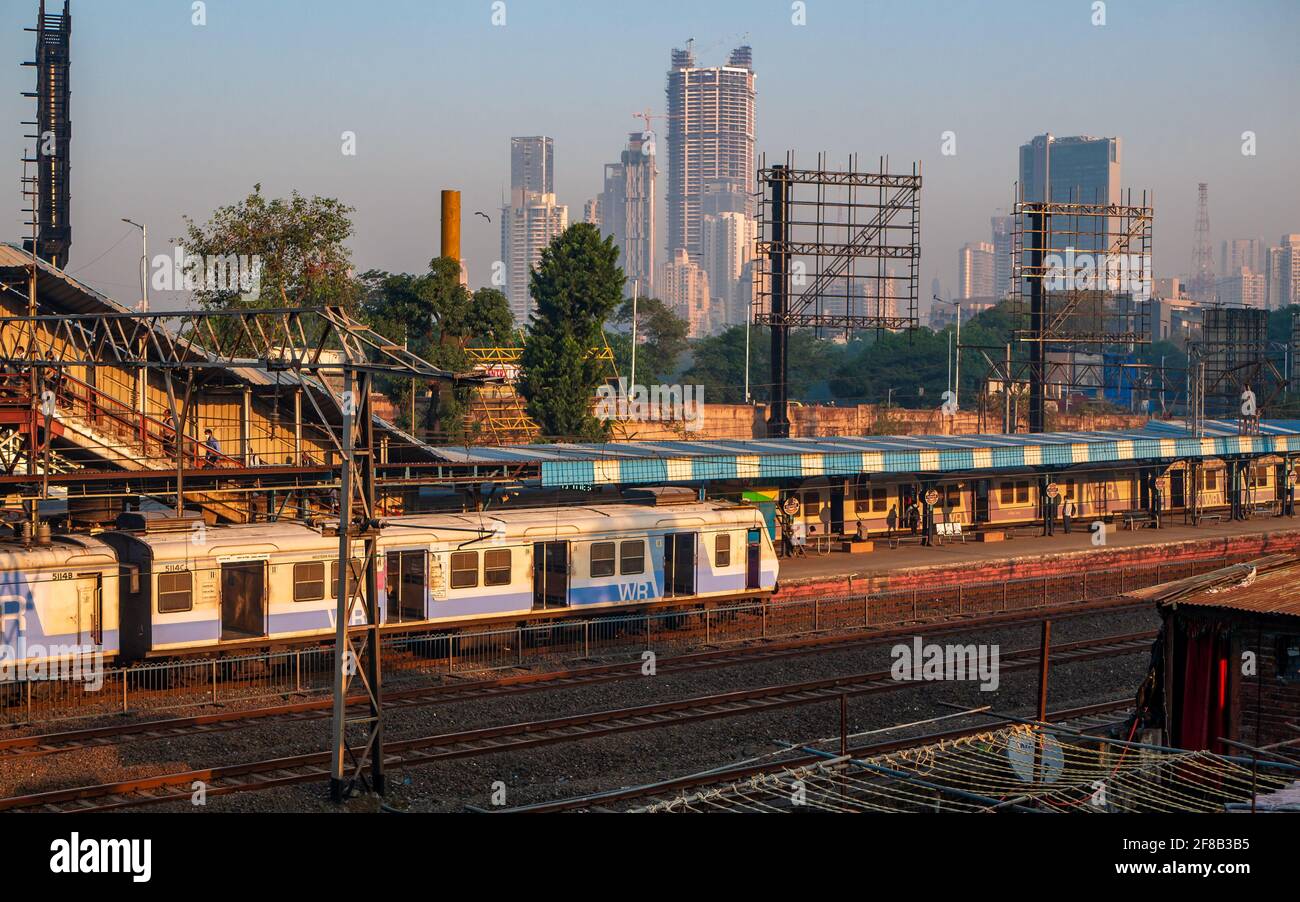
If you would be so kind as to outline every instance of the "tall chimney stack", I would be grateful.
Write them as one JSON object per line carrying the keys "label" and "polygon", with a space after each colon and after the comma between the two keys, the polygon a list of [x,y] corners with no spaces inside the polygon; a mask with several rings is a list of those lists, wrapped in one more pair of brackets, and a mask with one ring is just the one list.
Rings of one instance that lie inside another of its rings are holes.
{"label": "tall chimney stack", "polygon": [[454,258],[461,261],[461,199],[459,190],[441,190],[441,235],[440,256]]}

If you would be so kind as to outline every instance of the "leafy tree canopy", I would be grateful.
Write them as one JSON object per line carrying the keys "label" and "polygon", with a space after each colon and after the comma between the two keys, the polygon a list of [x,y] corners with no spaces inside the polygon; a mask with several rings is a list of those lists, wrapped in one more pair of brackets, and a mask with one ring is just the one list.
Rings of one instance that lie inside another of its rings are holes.
{"label": "leafy tree canopy", "polygon": [[622,297],[626,277],[617,262],[619,252],[611,237],[601,238],[598,228],[589,223],[574,224],[552,241],[530,276],[530,292],[536,305],[526,337],[518,386],[527,402],[529,414],[541,425],[544,436],[596,440],[606,437],[609,427],[593,416],[593,397],[605,374],[605,365],[591,354],[592,349],[603,346],[602,327]]}

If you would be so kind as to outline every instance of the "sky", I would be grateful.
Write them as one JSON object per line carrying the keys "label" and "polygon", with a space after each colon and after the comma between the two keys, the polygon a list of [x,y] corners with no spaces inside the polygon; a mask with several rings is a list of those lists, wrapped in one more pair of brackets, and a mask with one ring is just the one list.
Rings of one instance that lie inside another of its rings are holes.
{"label": "sky", "polygon": [[[126,304],[138,300],[139,235],[121,217],[148,224],[151,256],[168,251],[187,215],[202,221],[217,207],[240,200],[259,182],[267,193],[333,196],[356,208],[351,246],[356,270],[422,271],[437,252],[439,190],[463,191],[463,249],[473,286],[487,284],[500,251],[498,206],[509,185],[509,137],[544,133],[554,138],[556,191],[575,222],[602,185],[602,165],[615,160],[644,108],[663,114],[670,51],[694,37],[699,65],[722,64],[732,46],[751,44],[757,76],[757,151],[810,163],[824,150],[833,164],[856,152],[865,163],[886,154],[897,171],[921,163],[922,298],[936,275],[949,296],[956,290],[958,249],[968,241],[990,240],[989,218],[1011,204],[1019,145],[1038,133],[1121,137],[1124,185],[1155,197],[1153,270],[1159,278],[1190,269],[1198,182],[1208,182],[1214,259],[1224,238],[1277,238],[1300,227],[1300,0],[1107,0],[1101,25],[1094,0],[904,0],[898,3],[855,0],[653,0],[206,0],[206,24],[196,25],[192,0],[72,0],[72,275]],[[1,146],[11,180],[4,241],[24,236],[18,191],[26,119],[32,118],[31,48],[37,0],[6,0],[0,8],[0,47],[13,65],[0,98]],[[155,307],[179,307],[185,297],[154,295]],[[1242,133],[1255,133],[1256,154],[1242,155]],[[356,134],[355,156],[342,153],[344,131]],[[943,134],[955,132],[956,154],[942,155]],[[666,157],[660,149],[660,192],[667,188]]]}

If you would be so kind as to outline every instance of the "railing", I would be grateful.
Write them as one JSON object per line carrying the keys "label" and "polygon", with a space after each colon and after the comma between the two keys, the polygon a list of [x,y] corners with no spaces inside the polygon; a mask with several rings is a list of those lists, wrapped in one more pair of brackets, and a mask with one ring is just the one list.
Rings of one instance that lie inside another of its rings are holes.
{"label": "railing", "polygon": [[[1102,598],[1214,570],[1251,557],[1239,556],[1169,563],[1046,577],[858,595],[757,602],[713,608],[617,615],[448,634],[444,631],[385,637],[382,656],[386,674],[480,673],[539,664],[573,663],[594,657],[638,656],[650,649],[657,653],[758,639],[789,637],[797,634],[897,626],[959,615],[987,615],[1031,610],[1056,604]],[[0,681],[0,723],[20,724],[131,711],[152,711],[297,694],[322,694],[331,691],[333,647],[324,644],[296,650],[216,658],[192,659],[102,668],[102,684],[56,679]]]}

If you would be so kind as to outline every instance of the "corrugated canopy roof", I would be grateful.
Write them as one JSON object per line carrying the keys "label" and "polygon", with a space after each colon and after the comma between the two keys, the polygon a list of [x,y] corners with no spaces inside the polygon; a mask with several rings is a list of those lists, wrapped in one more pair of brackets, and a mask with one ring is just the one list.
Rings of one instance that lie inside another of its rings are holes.
{"label": "corrugated canopy roof", "polygon": [[1169,602],[1174,607],[1186,606],[1198,609],[1221,609],[1295,617],[1300,617],[1300,562],[1292,565],[1267,571],[1252,570],[1248,576],[1227,586],[1215,587]]}
{"label": "corrugated canopy roof", "polygon": [[1235,421],[1209,421],[1203,437],[1196,437],[1183,422],[1152,422],[1137,430],[1022,434],[867,436],[737,440],[659,441],[580,444],[557,443],[490,447],[441,446],[434,451],[447,462],[493,464],[510,463],[539,465],[545,486],[695,482],[743,478],[753,480],[887,473],[934,473],[1062,467],[1079,465],[1281,453],[1300,450],[1300,421],[1265,421],[1258,436],[1242,436]]}

